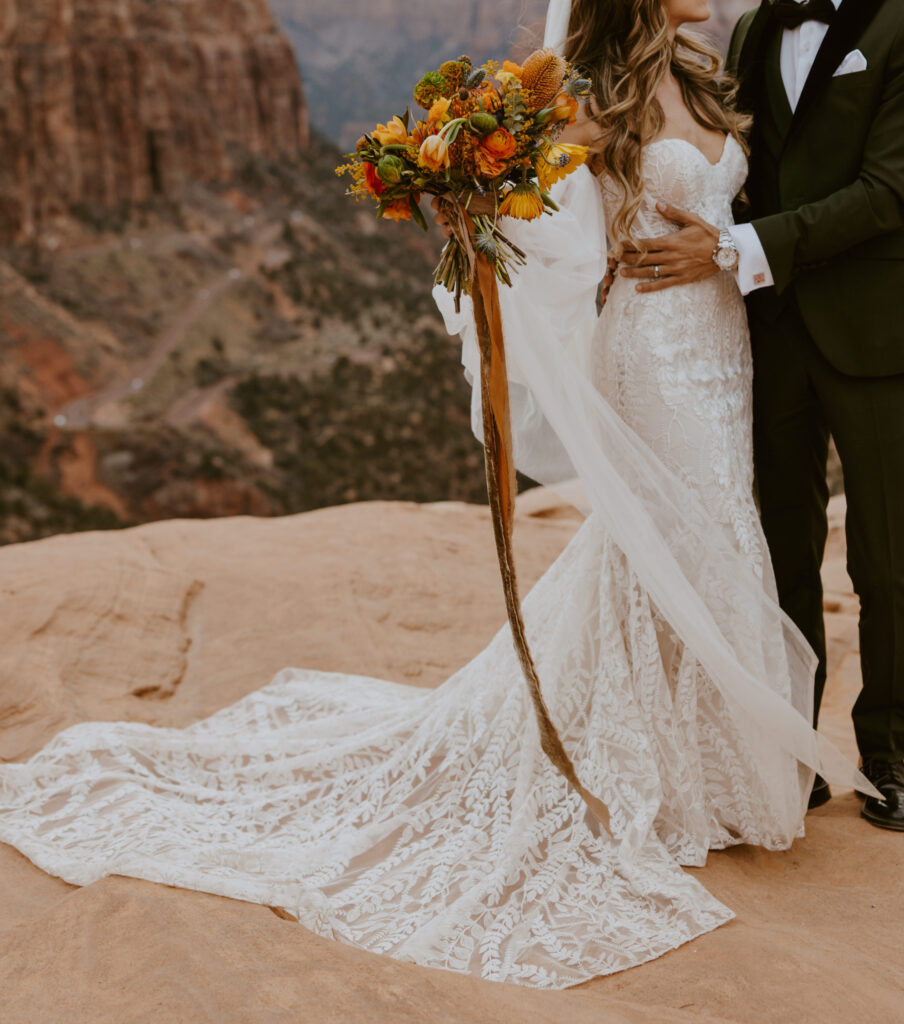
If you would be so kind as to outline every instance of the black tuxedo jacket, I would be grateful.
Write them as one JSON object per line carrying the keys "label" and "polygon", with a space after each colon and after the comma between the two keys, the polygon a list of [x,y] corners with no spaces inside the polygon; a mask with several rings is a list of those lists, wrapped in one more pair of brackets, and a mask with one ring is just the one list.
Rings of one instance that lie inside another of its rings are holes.
{"label": "black tuxedo jacket", "polygon": [[[834,368],[850,376],[886,376],[904,373],[904,0],[844,0],[822,44],[796,110],[792,113],[780,74],[781,29],[765,3],[740,18],[729,49],[728,68],[741,79],[740,105],[754,116],[746,206],[739,211],[738,219],[752,222],[763,245],[776,285],[749,295],[750,312],[761,322],[773,321],[794,298],[815,342]],[[845,55],[858,48],[867,59],[868,70],[832,77]]]}

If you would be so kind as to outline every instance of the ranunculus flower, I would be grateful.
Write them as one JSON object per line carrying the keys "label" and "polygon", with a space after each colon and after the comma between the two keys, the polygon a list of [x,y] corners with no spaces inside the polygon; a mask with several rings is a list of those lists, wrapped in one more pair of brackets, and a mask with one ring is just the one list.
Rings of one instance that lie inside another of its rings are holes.
{"label": "ranunculus flower", "polygon": [[440,135],[433,135],[424,140],[419,151],[418,164],[422,167],[437,172],[449,167],[450,161],[448,145]]}
{"label": "ranunculus flower", "polygon": [[378,125],[376,129],[371,133],[373,137],[377,139],[381,146],[385,146],[395,144],[405,144],[408,140],[408,133],[403,121],[397,115],[393,120],[386,125]]}
{"label": "ranunculus flower", "polygon": [[372,196],[379,197],[385,189],[385,185],[380,179],[377,173],[376,167],[371,163],[368,162],[364,164],[364,175],[367,188]]}
{"label": "ranunculus flower", "polygon": [[500,127],[485,137],[482,142],[482,146],[488,151],[490,155],[502,160],[507,160],[513,156],[517,147],[517,142],[514,136],[505,129]]}
{"label": "ranunculus flower", "polygon": [[488,178],[494,178],[501,174],[506,170],[506,166],[505,162],[498,159],[481,146],[475,148],[475,160],[476,166],[480,174]]}
{"label": "ranunculus flower", "polygon": [[428,120],[437,124],[442,124],[451,119],[448,113],[451,103],[451,99],[443,97],[434,102],[428,113]]}
{"label": "ranunculus flower", "polygon": [[383,218],[399,222],[404,221],[408,221],[412,219],[412,212],[408,198],[401,198],[394,201],[387,206],[383,213]]}

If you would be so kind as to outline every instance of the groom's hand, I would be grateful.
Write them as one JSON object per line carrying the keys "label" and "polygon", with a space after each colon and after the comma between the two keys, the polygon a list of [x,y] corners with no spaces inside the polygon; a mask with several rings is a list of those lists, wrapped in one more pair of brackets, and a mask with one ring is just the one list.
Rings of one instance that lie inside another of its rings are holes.
{"label": "groom's hand", "polygon": [[639,279],[640,283],[636,287],[637,292],[652,292],[700,281],[720,272],[713,259],[713,253],[718,244],[719,230],[697,215],[663,203],[657,203],[657,210],[664,217],[680,226],[680,230],[659,238],[638,240],[638,244],[645,252],[627,248],[622,256],[620,274],[625,277]]}

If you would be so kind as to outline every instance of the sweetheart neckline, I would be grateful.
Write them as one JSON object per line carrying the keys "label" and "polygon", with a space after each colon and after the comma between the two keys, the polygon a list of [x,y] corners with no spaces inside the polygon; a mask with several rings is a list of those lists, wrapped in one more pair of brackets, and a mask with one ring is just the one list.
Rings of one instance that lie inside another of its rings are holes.
{"label": "sweetheart neckline", "polygon": [[694,150],[711,168],[716,169],[721,166],[726,156],[728,148],[729,141],[735,137],[728,133],[724,140],[721,154],[718,160],[714,163],[709,159],[700,147],[686,139],[677,136],[663,137],[658,138],[647,144],[647,149],[660,143],[675,142],[682,143]]}

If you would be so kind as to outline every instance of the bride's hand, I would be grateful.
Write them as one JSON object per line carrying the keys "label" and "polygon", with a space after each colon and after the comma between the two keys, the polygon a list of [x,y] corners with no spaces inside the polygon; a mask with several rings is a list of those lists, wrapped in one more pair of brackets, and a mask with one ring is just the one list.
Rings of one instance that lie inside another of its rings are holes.
{"label": "bride's hand", "polygon": [[444,213],[442,212],[440,199],[438,196],[433,199],[431,205],[435,213],[434,219],[436,223],[442,230],[443,235],[447,239],[451,239],[453,235],[450,222]]}
{"label": "bride's hand", "polygon": [[613,286],[618,269],[618,261],[614,257],[610,256],[608,260],[607,272],[600,286],[598,301],[599,312],[601,313],[607,302],[612,285]]}
{"label": "bride's hand", "polygon": [[679,231],[659,238],[638,240],[638,245],[647,251],[642,253],[634,249],[626,248],[622,258],[621,276],[639,279],[643,282],[636,286],[637,292],[653,292],[706,279],[720,272],[713,259],[713,253],[718,244],[719,230],[695,214],[658,202],[657,210],[664,217],[681,226]]}

